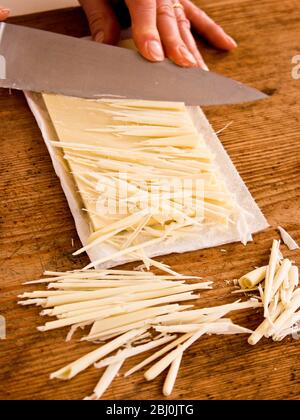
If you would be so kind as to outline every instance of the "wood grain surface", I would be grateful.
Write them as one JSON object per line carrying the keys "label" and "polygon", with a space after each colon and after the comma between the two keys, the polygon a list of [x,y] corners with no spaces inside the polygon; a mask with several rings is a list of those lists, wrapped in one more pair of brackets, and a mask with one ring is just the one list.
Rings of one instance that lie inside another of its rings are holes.
{"label": "wood grain surface", "polygon": [[[279,237],[275,227],[280,223],[300,242],[300,80],[293,80],[291,75],[293,55],[300,54],[300,10],[298,0],[263,0],[256,2],[249,0],[204,0],[197,2],[239,42],[239,48],[232,54],[221,53],[203,44],[203,53],[210,68],[262,90],[271,96],[263,102],[206,109],[206,114],[217,131],[232,120],[232,125],[222,133],[221,140],[247,185],[268,219],[271,228],[254,236],[254,241],[245,247],[240,244],[222,246],[226,253],[217,248],[179,255],[172,255],[161,258],[179,272],[202,275],[215,281],[215,290],[202,293],[199,305],[213,305],[233,301],[232,286],[227,280],[235,279],[253,267],[266,263],[272,239]],[[79,268],[87,263],[87,257],[73,258],[70,253],[80,246],[72,218],[37,125],[27,106],[22,93],[0,89],[0,204],[0,314],[5,316],[7,324],[7,339],[0,342],[0,399],[79,399],[90,394],[99,377],[99,371],[89,369],[70,382],[50,382],[48,378],[50,373],[94,348],[92,344],[64,343],[66,331],[56,331],[44,334],[37,332],[36,328],[42,321],[36,308],[21,308],[16,305],[16,295],[30,289],[21,283],[39,277],[45,269],[62,270]],[[245,336],[207,337],[197,343],[185,354],[172,399],[300,399],[300,341],[288,339],[281,343],[264,340],[253,348],[248,345]],[[89,30],[80,9],[75,9],[11,19],[17,23],[82,37]],[[106,399],[162,399],[163,375],[153,382],[147,383],[140,372],[127,379],[118,377],[105,395]],[[261,318],[260,313],[247,311],[233,317],[245,326],[255,327]],[[292,252],[283,247],[284,253],[300,265],[300,251]]]}

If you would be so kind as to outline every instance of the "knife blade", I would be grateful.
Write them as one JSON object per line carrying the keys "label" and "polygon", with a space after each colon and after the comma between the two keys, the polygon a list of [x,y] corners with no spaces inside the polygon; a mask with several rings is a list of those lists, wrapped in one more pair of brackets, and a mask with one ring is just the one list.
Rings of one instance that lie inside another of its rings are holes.
{"label": "knife blade", "polygon": [[5,64],[4,75],[0,76],[0,87],[31,91],[52,93],[85,98],[115,97],[135,99],[170,101],[181,101],[189,105],[208,105],[231,104],[258,100],[268,97],[262,92],[220,75],[196,68],[184,69],[175,65],[168,60],[158,63],[150,63],[141,57],[137,52],[58,34],[1,22],[0,27],[0,54],[1,62]]}

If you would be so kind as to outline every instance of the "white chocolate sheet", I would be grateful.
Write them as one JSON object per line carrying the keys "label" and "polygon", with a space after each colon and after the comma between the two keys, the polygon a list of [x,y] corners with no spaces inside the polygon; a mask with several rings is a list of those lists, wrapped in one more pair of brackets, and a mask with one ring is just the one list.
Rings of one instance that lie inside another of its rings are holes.
{"label": "white chocolate sheet", "polygon": [[[179,238],[166,240],[158,246],[145,248],[146,256],[153,257],[174,253],[181,253],[220,245],[233,242],[240,241],[242,237],[241,232],[245,232],[245,226],[249,233],[248,237],[243,239],[252,240],[251,234],[262,230],[268,227],[268,223],[244,183],[201,109],[197,107],[188,107],[196,127],[202,134],[209,147],[215,155],[216,162],[221,169],[228,188],[236,197],[237,201],[243,210],[237,225],[227,229],[215,226],[199,228],[195,233],[185,235]],[[25,92],[26,98],[40,128],[54,166],[55,172],[59,178],[75,222],[78,234],[83,245],[85,245],[91,232],[88,216],[82,210],[82,202],[73,177],[69,172],[68,167],[62,157],[62,151],[54,148],[50,142],[58,140],[56,133],[42,98],[40,94]],[[88,255],[91,261],[95,261],[114,252],[112,247],[102,245],[89,250]],[[103,267],[112,267],[135,259],[125,257],[118,260],[107,263]]]}

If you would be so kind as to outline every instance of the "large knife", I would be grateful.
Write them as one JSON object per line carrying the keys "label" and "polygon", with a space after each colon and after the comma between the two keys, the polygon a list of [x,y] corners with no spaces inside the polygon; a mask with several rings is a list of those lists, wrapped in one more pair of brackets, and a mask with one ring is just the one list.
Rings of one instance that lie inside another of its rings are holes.
{"label": "large knife", "polygon": [[53,93],[85,98],[116,97],[135,99],[171,101],[182,101],[189,105],[213,105],[238,103],[262,99],[268,97],[262,92],[220,75],[194,68],[190,69],[183,69],[166,60],[160,63],[150,63],[141,57],[137,52],[62,35],[10,24],[0,23],[0,87],[11,88],[29,91]]}

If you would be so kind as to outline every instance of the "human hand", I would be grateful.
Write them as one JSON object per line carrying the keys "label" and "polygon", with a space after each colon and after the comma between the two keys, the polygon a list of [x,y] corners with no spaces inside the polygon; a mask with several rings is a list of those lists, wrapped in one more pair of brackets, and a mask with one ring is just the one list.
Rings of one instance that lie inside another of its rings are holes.
{"label": "human hand", "polygon": [[[208,69],[199,51],[191,31],[191,27],[215,47],[221,49],[229,51],[237,47],[236,42],[216,23],[204,12],[189,0],[138,0],[125,0],[131,16],[133,37],[136,45],[141,54],[150,61],[162,61],[166,56],[179,65],[185,67],[199,67]],[[87,16],[94,41],[115,44],[119,41],[120,27],[109,0],[79,0]]]}
{"label": "human hand", "polygon": [[0,6],[0,22],[5,20],[9,15],[10,14],[10,10],[2,6]]}

